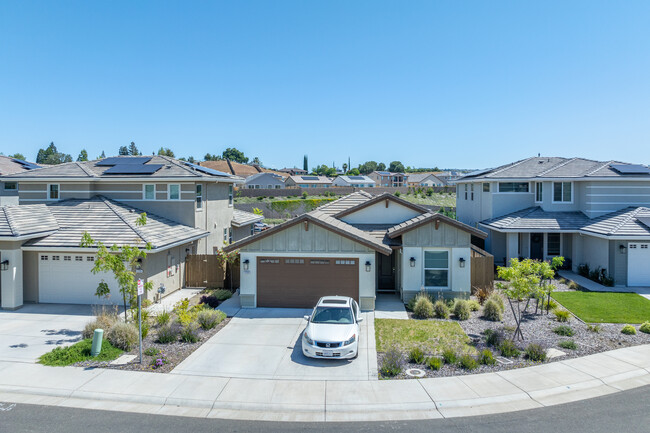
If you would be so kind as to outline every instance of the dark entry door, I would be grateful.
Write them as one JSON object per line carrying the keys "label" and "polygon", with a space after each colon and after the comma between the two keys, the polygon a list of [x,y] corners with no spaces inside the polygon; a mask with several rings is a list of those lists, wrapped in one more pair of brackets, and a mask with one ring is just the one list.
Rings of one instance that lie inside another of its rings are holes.
{"label": "dark entry door", "polygon": [[378,270],[378,290],[389,291],[395,291],[395,254],[391,254],[390,256],[385,256],[387,255],[377,253]]}
{"label": "dark entry door", "polygon": [[530,252],[530,258],[536,260],[543,260],[543,242],[544,238],[543,233],[531,233],[530,244],[531,251]]}

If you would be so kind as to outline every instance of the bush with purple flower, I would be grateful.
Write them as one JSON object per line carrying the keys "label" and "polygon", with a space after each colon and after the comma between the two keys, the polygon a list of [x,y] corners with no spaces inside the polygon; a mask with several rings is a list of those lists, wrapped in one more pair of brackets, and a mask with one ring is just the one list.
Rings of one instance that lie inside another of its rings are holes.
{"label": "bush with purple flower", "polygon": [[152,360],[150,365],[153,370],[157,369],[163,366],[168,362],[165,356],[161,353],[153,359]]}

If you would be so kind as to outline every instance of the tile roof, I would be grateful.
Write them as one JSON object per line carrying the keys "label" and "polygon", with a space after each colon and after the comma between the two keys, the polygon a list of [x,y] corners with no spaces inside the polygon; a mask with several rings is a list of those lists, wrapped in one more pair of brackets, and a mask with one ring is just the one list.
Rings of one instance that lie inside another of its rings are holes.
{"label": "tile roof", "polygon": [[354,207],[371,199],[372,195],[364,191],[358,191],[342,197],[336,200],[319,207],[318,209],[325,213],[331,215],[335,215],[347,209]]}
{"label": "tile roof", "polygon": [[232,225],[236,227],[240,227],[264,220],[264,215],[257,215],[253,213],[248,212],[237,209],[233,209],[233,216]]}
{"label": "tile roof", "polygon": [[59,228],[58,224],[56,220],[44,204],[36,204],[34,205],[24,205],[6,206],[0,207],[0,238],[8,237],[17,238],[42,234],[56,230]]}
{"label": "tile roof", "polygon": [[149,242],[154,249],[164,248],[184,241],[189,241],[208,236],[209,232],[182,224],[154,214],[147,214],[147,223],[143,226],[137,226],[136,221],[143,211],[108,199],[101,196],[96,196],[91,199],[75,199],[65,200],[47,205],[47,209],[55,218],[59,228],[55,233],[45,237],[28,241],[24,246],[35,247],[79,247],[84,232],[88,232],[96,241],[100,241],[109,246],[114,244],[119,245],[144,246]]}
{"label": "tile roof", "polygon": [[650,236],[650,228],[644,222],[650,215],[650,209],[645,207],[629,207],[624,209],[595,218],[588,224],[582,227],[582,232],[599,234],[609,236],[624,236],[633,238],[638,236],[645,237]]}
{"label": "tile roof", "polygon": [[2,176],[17,173],[21,173],[39,167],[35,164],[9,157],[0,155],[0,176]]}
{"label": "tile roof", "polygon": [[296,175],[288,177],[297,184],[331,184],[332,180],[326,176],[306,175]]}
{"label": "tile roof", "polygon": [[514,231],[523,230],[558,231],[577,231],[591,220],[581,212],[548,212],[543,210],[539,207],[531,207],[499,217],[487,220],[481,222],[481,225],[489,228]]}
{"label": "tile roof", "polygon": [[369,176],[359,175],[354,176],[346,175],[342,175],[337,177],[339,178],[350,184],[366,184],[370,183],[375,184],[375,181],[368,177]]}
{"label": "tile roof", "polygon": [[388,192],[384,192],[371,198],[360,203],[353,207],[349,207],[343,210],[336,214],[337,217],[341,217],[355,212],[366,207],[385,200],[392,201],[397,203],[403,206],[414,210],[423,213],[427,213],[429,209],[396,196]]}
{"label": "tile roof", "polygon": [[439,213],[426,212],[411,219],[395,225],[388,230],[387,234],[390,238],[394,238],[406,232],[433,221],[440,221],[470,233],[481,238],[487,238],[487,233]]}

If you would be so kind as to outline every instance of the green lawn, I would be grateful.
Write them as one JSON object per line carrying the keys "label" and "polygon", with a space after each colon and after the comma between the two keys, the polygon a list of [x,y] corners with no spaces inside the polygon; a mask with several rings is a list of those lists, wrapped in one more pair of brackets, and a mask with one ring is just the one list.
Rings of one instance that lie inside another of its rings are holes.
{"label": "green lawn", "polygon": [[638,324],[650,320],[650,301],[635,293],[591,292],[571,291],[573,292],[556,292],[552,294],[552,297],[582,320],[589,323],[623,323]]}
{"label": "green lawn", "polygon": [[100,361],[110,361],[115,359],[121,355],[123,351],[111,345],[107,340],[103,340],[101,351],[97,357],[91,357],[90,353],[92,344],[92,339],[86,339],[65,348],[58,347],[40,357],[39,363],[50,366],[68,366],[80,362],[89,360]]}
{"label": "green lawn", "polygon": [[420,347],[427,353],[433,354],[440,353],[448,347],[464,353],[474,353],[476,349],[468,344],[470,340],[458,323],[445,321],[421,320],[375,319],[375,325],[377,352],[384,352],[393,345],[406,352],[414,347]]}

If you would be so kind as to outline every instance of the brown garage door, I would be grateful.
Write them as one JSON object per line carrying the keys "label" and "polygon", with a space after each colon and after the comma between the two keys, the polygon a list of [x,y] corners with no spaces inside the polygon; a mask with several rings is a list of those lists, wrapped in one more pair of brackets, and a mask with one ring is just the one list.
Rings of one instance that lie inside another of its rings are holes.
{"label": "brown garage door", "polygon": [[257,307],[282,307],[305,308],[314,307],[319,298],[323,296],[333,295],[350,296],[358,301],[359,293],[358,281],[359,277],[359,260],[355,258],[313,258],[281,257],[258,257],[257,264]]}

